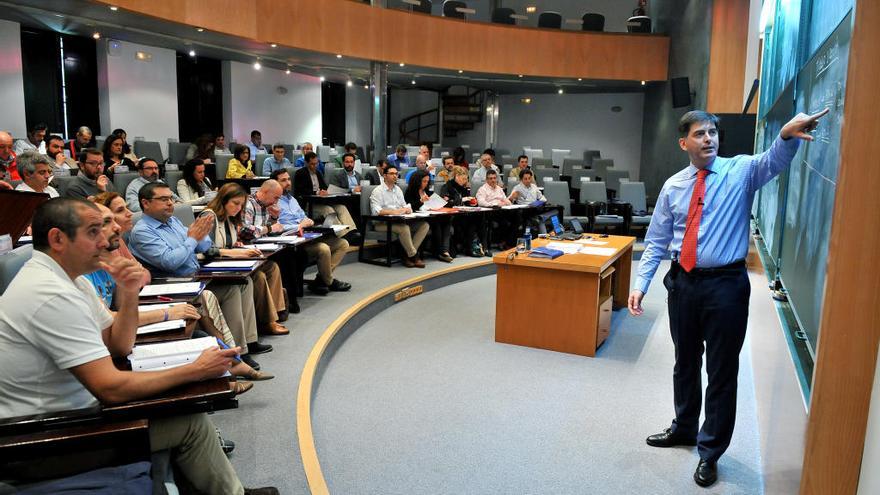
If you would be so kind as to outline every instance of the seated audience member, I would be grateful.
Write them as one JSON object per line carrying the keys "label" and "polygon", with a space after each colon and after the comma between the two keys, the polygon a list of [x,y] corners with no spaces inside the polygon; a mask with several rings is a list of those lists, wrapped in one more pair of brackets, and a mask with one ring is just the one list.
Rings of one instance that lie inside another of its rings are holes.
{"label": "seated audience member", "polygon": [[[398,168],[389,163],[384,172],[384,183],[373,190],[370,197],[371,211],[373,215],[400,215],[412,213],[412,209],[407,203],[401,190],[396,184],[398,176]],[[420,220],[406,223],[396,223],[390,224],[391,231],[398,234],[401,245],[406,253],[403,262],[406,267],[413,267],[424,268],[426,264],[419,258],[418,251],[428,231],[428,223]],[[379,231],[385,231],[390,225],[384,222],[375,222],[375,228]]]}
{"label": "seated audience member", "polygon": [[[54,199],[41,206],[34,215],[34,251],[0,299],[0,350],[8,357],[0,362],[0,417],[4,418],[95,407],[98,403],[117,404],[149,397],[188,383],[219,377],[229,370],[238,348],[221,350],[217,347],[206,349],[195,362],[171,369],[151,372],[119,371],[112,362],[107,344],[121,339],[134,341],[140,280],[136,268],[123,258],[106,268],[116,280],[120,299],[120,309],[115,320],[103,306],[88,281],[80,276],[101,268],[99,255],[109,244],[102,231],[103,220],[97,206],[84,200]],[[176,467],[197,491],[207,493],[279,493],[274,488],[244,490],[234,470],[221,449],[215,429],[207,415],[200,414],[151,418],[149,426],[150,446],[154,452],[169,450]]]}
{"label": "seated audience member", "polygon": [[74,138],[69,141],[66,145],[66,149],[69,150],[71,158],[76,159],[84,148],[94,147],[93,138],[93,134],[90,128],[86,126],[81,126],[77,131]]}
{"label": "seated audience member", "polygon": [[[488,236],[487,225],[483,215],[477,216],[457,216],[453,218],[456,244],[462,245],[462,250],[474,257],[481,257],[488,249],[487,234]],[[452,179],[447,181],[440,190],[439,195],[448,201],[447,207],[468,206],[476,206],[476,201],[468,186],[468,170],[462,167],[454,166],[452,173]]]}
{"label": "seated audience member", "polygon": [[[321,237],[318,241],[307,244],[303,248],[307,255],[316,259],[318,274],[314,282],[309,284],[310,291],[320,294],[325,294],[330,291],[348,291],[352,286],[348,283],[334,278],[334,271],[346,254],[349,244],[345,239],[327,235]],[[272,173],[271,178],[281,185],[283,192],[278,201],[279,213],[278,221],[283,227],[283,231],[296,231],[298,235],[302,234],[303,229],[314,226],[315,222],[309,218],[291,193],[292,189],[292,182],[288,171],[283,169]]]}
{"label": "seated audience member", "polygon": [[21,180],[21,177],[17,167],[17,154],[13,150],[13,138],[11,134],[5,131],[0,131],[0,167],[4,173],[4,179],[11,180]]}
{"label": "seated audience member", "polygon": [[250,134],[250,141],[246,145],[250,152],[250,156],[255,160],[259,153],[267,153],[266,149],[262,143],[262,136],[260,130],[252,130]]}
{"label": "seated audience member", "polygon": [[[215,253],[220,256],[234,258],[255,258],[263,256],[259,249],[242,249],[242,244],[238,238],[238,231],[242,228],[244,207],[249,197],[244,188],[235,183],[228,183],[223,185],[214,198],[200,216],[210,215],[215,218],[212,240]],[[252,274],[255,315],[259,331],[272,335],[286,335],[290,331],[278,322],[284,315],[286,308],[280,270],[277,264],[270,260],[265,260]]]}
{"label": "seated audience member", "polygon": [[475,183],[482,183],[487,182],[487,172],[490,170],[494,171],[496,174],[500,174],[498,167],[494,164],[490,155],[485,153],[480,156],[478,161],[479,167],[474,173],[472,179]]}
{"label": "seated audience member", "polygon": [[[293,177],[293,188],[294,194],[301,206],[305,206],[307,197],[312,195],[327,196],[327,185],[321,172],[317,169],[318,159],[316,153],[310,152],[305,155],[306,166],[297,170]],[[328,216],[335,214],[337,219],[334,223],[348,226],[348,230],[339,233],[345,235],[350,244],[359,244],[359,236],[355,223],[346,206],[341,204],[326,205],[322,204],[313,205],[312,211],[317,220],[321,221],[326,220]]]}
{"label": "seated audience member", "polygon": [[127,132],[123,129],[117,128],[110,134],[116,136],[120,136],[123,140],[122,152],[124,157],[128,158],[131,162],[135,163],[139,161],[139,157],[134,153],[131,146],[127,141]]}
{"label": "seated audience member", "polygon": [[182,171],[182,178],[178,180],[177,187],[178,194],[180,198],[184,203],[192,205],[206,205],[212,195],[208,193],[213,191],[212,185],[206,174],[206,166],[201,159],[195,158],[185,164]]}
{"label": "seated audience member", "polygon": [[521,173],[525,170],[530,170],[528,162],[528,155],[520,155],[517,162],[517,166],[512,168],[508,176],[510,178],[515,179],[519,179]]}
{"label": "seated audience member", "polygon": [[290,160],[285,157],[285,149],[283,144],[279,143],[272,146],[272,155],[267,157],[262,163],[261,176],[268,177],[276,170],[283,168],[288,168],[292,167]]}
{"label": "seated audience member", "polygon": [[[144,215],[131,231],[129,239],[131,253],[141,261],[155,274],[175,276],[191,276],[201,269],[196,254],[206,252],[213,244],[208,234],[213,230],[213,217],[200,217],[187,229],[173,214],[173,203],[170,188],[164,183],[150,183],[141,188],[139,196]],[[253,284],[249,278],[244,284],[213,283],[211,287],[220,302],[223,314],[228,322],[236,343],[243,348],[242,359],[253,368],[259,369],[259,365],[248,355],[272,351],[272,347],[259,343],[253,302]]]}
{"label": "seated audience member", "polygon": [[110,192],[114,191],[113,185],[109,178],[103,173],[104,169],[104,164],[103,153],[99,150],[95,148],[85,148],[78,157],[80,173],[73,179],[65,190],[65,196],[84,199],[102,192]]}
{"label": "seated audience member", "polygon": [[384,158],[378,160],[376,164],[375,169],[369,170],[366,174],[365,178],[370,181],[370,185],[380,185],[383,181],[385,168],[388,166],[388,161]]}
{"label": "seated audience member", "polygon": [[353,142],[349,142],[344,145],[343,149],[343,153],[335,158],[334,161],[338,167],[342,167],[345,154],[351,154],[355,156],[355,160],[358,160],[357,153],[357,145]]}
{"label": "seated audience member", "polygon": [[[520,182],[515,186],[509,197],[510,201],[514,204],[525,205],[529,205],[538,201],[546,202],[547,198],[543,194],[535,183],[532,171],[528,168],[520,172],[519,178]],[[535,215],[527,219],[527,224],[533,228],[537,228],[539,233],[547,233],[545,221],[556,213],[551,212],[544,214]]]}
{"label": "seated audience member", "polygon": [[250,179],[255,177],[255,173],[253,171],[253,163],[250,159],[250,148],[245,145],[237,145],[233,154],[233,158],[229,161],[225,179],[241,179],[245,178]]}
{"label": "seated audience member", "polygon": [[419,170],[428,173],[429,179],[433,181],[434,172],[434,168],[433,164],[426,160],[423,155],[419,154],[415,160],[416,167],[412,169],[406,174],[405,179],[408,183],[410,177],[415,171]]}
{"label": "seated audience member", "polygon": [[51,169],[51,162],[48,157],[33,150],[22,152],[18,157],[18,165],[24,180],[15,189],[21,191],[27,191],[48,194],[51,198],[55,198],[60,195],[53,187],[49,186],[49,180],[52,174]]}
{"label": "seated audience member", "polygon": [[[430,177],[426,170],[415,170],[410,176],[407,182],[407,189],[404,195],[405,200],[410,206],[413,211],[420,211],[425,203],[429,201],[431,195],[430,186]],[[432,234],[432,251],[439,260],[449,263],[454,259],[450,255],[449,249],[451,226],[451,217],[447,215],[440,217],[436,217],[433,223],[430,227]],[[422,158],[421,154],[418,158]]]}
{"label": "seated audience member", "polygon": [[[307,162],[305,156],[309,153],[314,153],[315,151],[313,146],[311,142],[306,142],[302,144],[301,152],[301,156],[296,159],[295,164],[295,168],[302,168],[306,166]],[[318,157],[317,165],[317,169],[323,176],[325,169],[325,164]]]}
{"label": "seated audience member", "polygon": [[[503,189],[498,182],[498,173],[494,169],[486,171],[486,183],[481,186],[477,192],[476,196],[479,207],[498,207],[510,205],[512,204],[506,195]],[[511,237],[515,231],[512,227],[510,220],[504,217],[498,217],[493,221],[499,224],[498,228],[494,229],[508,246],[513,244]]]}
{"label": "seated audience member", "polygon": [[126,166],[130,171],[134,169],[135,162],[125,154],[124,150],[125,144],[125,140],[122,135],[112,134],[105,140],[102,151],[104,159],[104,173],[112,180],[117,166]]}
{"label": "seated audience member", "polygon": [[442,169],[437,173],[437,177],[444,181],[448,181],[452,180],[453,176],[454,160],[451,156],[445,156],[442,160]]}
{"label": "seated audience member", "polygon": [[432,149],[431,145],[427,144],[422,144],[419,148],[419,155],[424,157],[426,162],[430,163],[432,153]]}
{"label": "seated audience member", "polygon": [[467,169],[469,168],[469,164],[466,158],[466,153],[463,147],[459,146],[459,147],[454,148],[452,154],[455,165]]}
{"label": "seated audience member", "polygon": [[64,151],[64,140],[59,136],[55,135],[51,135],[46,138],[46,154],[51,160],[53,170],[70,169],[77,169],[77,164],[74,158],[66,157]]}
{"label": "seated audience member", "polygon": [[188,161],[195,159],[200,160],[203,164],[208,165],[213,163],[215,154],[215,139],[209,134],[201,134],[187,149],[185,159]]}
{"label": "seated audience member", "polygon": [[409,157],[407,153],[407,149],[406,145],[402,144],[398,144],[395,149],[395,153],[389,154],[386,158],[390,165],[394,165],[399,171],[401,167],[406,167],[411,166],[412,162]]}
{"label": "seated audience member", "polygon": [[[128,184],[125,194],[127,204],[130,210],[135,211],[140,211],[140,207],[138,197],[138,192],[140,188],[149,183],[160,183],[164,184],[163,180],[159,178],[159,166],[155,159],[146,157],[137,162],[136,169],[139,175]],[[175,203],[181,202],[181,198],[172,191],[172,197]]]}
{"label": "seated audience member", "polygon": [[37,123],[28,130],[26,139],[20,139],[15,141],[14,146],[14,151],[18,156],[25,151],[34,150],[44,155],[46,151],[44,139],[47,133],[47,125],[44,123]]}
{"label": "seated audience member", "polygon": [[330,178],[331,183],[341,188],[346,189],[353,193],[360,193],[361,189],[360,181],[362,176],[354,169],[356,159],[354,154],[350,153],[345,153],[342,158],[342,169],[335,171]]}
{"label": "seated audience member", "polygon": [[218,154],[225,153],[227,154],[231,152],[227,147],[225,140],[225,135],[221,132],[216,135],[214,139],[214,151],[215,155]]}

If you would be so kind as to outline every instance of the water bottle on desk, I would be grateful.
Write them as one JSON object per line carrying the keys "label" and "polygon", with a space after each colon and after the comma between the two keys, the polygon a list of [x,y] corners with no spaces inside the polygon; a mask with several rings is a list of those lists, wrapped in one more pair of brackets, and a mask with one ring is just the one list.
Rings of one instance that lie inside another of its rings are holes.
{"label": "water bottle on desk", "polygon": [[525,246],[526,251],[530,251],[532,249],[531,247],[532,235],[531,237],[530,227],[526,227],[525,230],[524,234]]}

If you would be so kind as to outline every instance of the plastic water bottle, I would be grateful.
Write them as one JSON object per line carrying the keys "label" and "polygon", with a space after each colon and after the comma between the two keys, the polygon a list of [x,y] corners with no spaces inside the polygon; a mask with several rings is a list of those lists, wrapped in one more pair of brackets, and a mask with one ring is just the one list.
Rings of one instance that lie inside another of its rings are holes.
{"label": "plastic water bottle", "polygon": [[530,251],[531,249],[531,244],[532,238],[530,230],[530,227],[526,227],[524,234],[525,246],[526,251]]}

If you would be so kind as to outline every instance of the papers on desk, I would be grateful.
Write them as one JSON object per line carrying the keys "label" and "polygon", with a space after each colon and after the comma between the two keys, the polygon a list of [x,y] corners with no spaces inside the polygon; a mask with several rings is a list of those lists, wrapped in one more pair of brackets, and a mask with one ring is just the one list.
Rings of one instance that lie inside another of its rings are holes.
{"label": "papers on desk", "polygon": [[612,256],[616,252],[616,248],[605,248],[599,247],[585,246],[580,249],[580,253],[583,254],[603,256]]}
{"label": "papers on desk", "polygon": [[600,241],[592,239],[580,239],[576,241],[575,242],[588,245],[597,246],[607,245],[609,243],[606,241]]}
{"label": "papers on desk", "polygon": [[211,337],[201,338],[135,346],[128,358],[132,367],[132,371],[151,371],[169,369],[185,365],[194,362],[205,349],[218,346],[217,338]]}
{"label": "papers on desk", "polygon": [[154,304],[138,305],[138,312],[144,312],[156,310],[160,310],[169,309],[174,306],[186,304],[182,302],[175,303],[162,303]]}
{"label": "papers on desk", "polygon": [[149,285],[144,287],[140,292],[140,297],[170,296],[175,295],[181,296],[186,295],[196,295],[202,292],[205,285],[203,282],[190,282],[186,283],[178,283]]}
{"label": "papers on desk", "polygon": [[295,235],[284,235],[280,236],[258,238],[254,240],[261,245],[264,243],[283,244],[290,244],[295,245],[300,243],[305,242],[306,238]]}
{"label": "papers on desk", "polygon": [[145,325],[137,328],[137,335],[141,335],[158,332],[179,329],[185,327],[186,323],[185,319],[176,319]]}
{"label": "papers on desk", "polygon": [[264,243],[248,245],[243,245],[242,248],[247,249],[255,249],[259,250],[263,252],[273,252],[278,250],[284,247],[279,244],[268,242]]}
{"label": "papers on desk", "polygon": [[550,249],[561,251],[565,254],[582,254],[602,256],[612,256],[616,252],[616,248],[607,248],[591,246],[584,246],[582,241],[576,241],[574,242],[550,242],[545,246]]}
{"label": "papers on desk", "polygon": [[431,213],[425,212],[414,212],[409,214],[397,215],[398,216],[404,218],[422,218],[429,217]]}
{"label": "papers on desk", "polygon": [[565,254],[574,254],[578,253],[582,249],[580,245],[574,243],[558,242],[551,242],[546,245],[546,247],[552,250],[556,250],[560,251]]}
{"label": "papers on desk", "polygon": [[350,192],[348,188],[344,188],[337,186],[334,184],[330,184],[327,190],[330,195],[340,195],[349,194]]}
{"label": "papers on desk", "polygon": [[516,204],[512,205],[507,205],[500,207],[503,209],[509,210],[514,209],[521,209],[530,207],[532,205],[526,204]]}
{"label": "papers on desk", "polygon": [[477,206],[457,206],[456,209],[461,211],[468,212],[488,211],[491,208],[485,208]]}
{"label": "papers on desk", "polygon": [[431,196],[427,202],[423,204],[420,210],[422,211],[431,210],[436,210],[445,207],[448,201],[435,193],[431,195]]}
{"label": "papers on desk", "polygon": [[205,264],[202,269],[206,271],[249,271],[255,268],[260,261],[247,261],[237,260],[235,261],[216,261]]}

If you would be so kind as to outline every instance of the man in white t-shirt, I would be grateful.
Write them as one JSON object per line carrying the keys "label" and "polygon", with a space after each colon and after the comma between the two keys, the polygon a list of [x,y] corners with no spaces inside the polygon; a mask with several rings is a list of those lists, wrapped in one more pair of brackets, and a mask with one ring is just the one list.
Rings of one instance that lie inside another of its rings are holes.
{"label": "man in white t-shirt", "polygon": [[48,157],[32,150],[24,152],[18,156],[18,168],[24,181],[14,188],[19,191],[35,192],[48,194],[52,198],[56,198],[60,195],[53,187],[49,186],[49,180],[52,175],[52,164]]}
{"label": "man in white t-shirt", "polygon": [[[122,258],[110,265],[100,264],[99,255],[108,246],[101,213],[94,204],[79,199],[52,199],[38,208],[32,220],[34,256],[24,265],[0,299],[0,351],[5,357],[0,363],[0,418],[93,407],[100,403],[122,403],[154,395],[186,383],[217,377],[228,371],[238,347],[224,351],[216,347],[204,351],[194,363],[169,370],[137,373],[117,370],[104,343],[118,339],[114,332],[122,332],[133,340],[136,332],[138,293],[140,286],[140,268]],[[172,449],[175,464],[198,491],[209,493],[246,493],[221,449],[213,426],[204,413],[150,420],[150,444],[153,451]],[[106,269],[116,279],[120,310],[115,322],[83,276],[100,268]],[[250,493],[277,494],[275,489],[260,489]]]}

